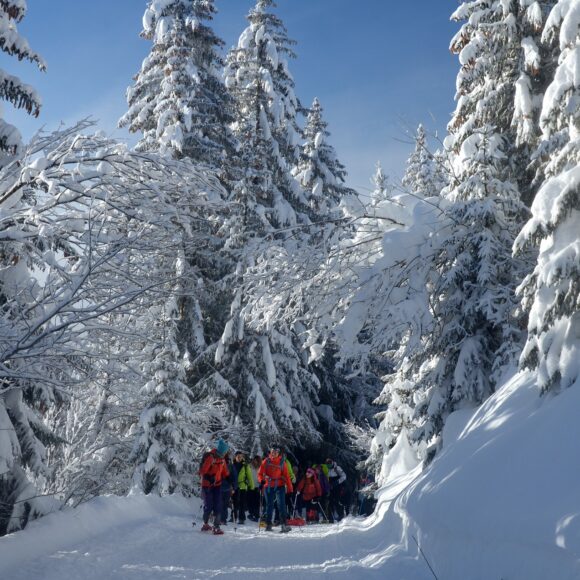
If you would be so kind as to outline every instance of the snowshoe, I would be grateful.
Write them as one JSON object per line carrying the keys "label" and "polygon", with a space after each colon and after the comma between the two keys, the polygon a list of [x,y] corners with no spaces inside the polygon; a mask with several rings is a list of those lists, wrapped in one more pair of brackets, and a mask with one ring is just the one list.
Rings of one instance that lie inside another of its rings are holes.
{"label": "snowshoe", "polygon": [[259,525],[259,527],[263,529],[264,527],[265,529],[267,525],[266,522],[264,520],[260,520]]}
{"label": "snowshoe", "polygon": [[213,530],[213,535],[223,535],[224,533],[224,531],[219,527],[214,527]]}
{"label": "snowshoe", "polygon": [[290,526],[286,525],[287,524],[282,524],[281,527],[280,533],[287,533],[291,531],[291,530]]}
{"label": "snowshoe", "polygon": [[205,523],[204,523],[200,529],[203,533],[204,532],[212,530],[212,528],[209,524]]}
{"label": "snowshoe", "polygon": [[266,524],[265,531],[269,531],[269,532],[273,531],[273,527],[271,523],[267,523],[269,524]]}

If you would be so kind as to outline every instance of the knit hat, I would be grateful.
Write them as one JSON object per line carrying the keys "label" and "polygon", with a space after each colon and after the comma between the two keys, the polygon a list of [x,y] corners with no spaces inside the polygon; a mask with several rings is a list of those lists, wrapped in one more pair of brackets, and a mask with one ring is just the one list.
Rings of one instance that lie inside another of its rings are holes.
{"label": "knit hat", "polygon": [[227,452],[229,448],[227,443],[221,439],[219,439],[216,446],[216,451],[219,457],[224,457]]}

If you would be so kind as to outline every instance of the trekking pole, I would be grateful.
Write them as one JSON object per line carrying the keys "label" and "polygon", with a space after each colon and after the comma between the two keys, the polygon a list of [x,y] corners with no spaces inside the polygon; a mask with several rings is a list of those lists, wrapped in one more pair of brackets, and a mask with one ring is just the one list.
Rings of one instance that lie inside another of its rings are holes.
{"label": "trekking pole", "polygon": [[320,502],[312,502],[319,506],[319,508],[325,520],[328,522],[328,518],[327,518],[325,513]]}
{"label": "trekking pole", "polygon": [[259,533],[262,527],[263,515],[263,486],[260,486],[260,497],[259,518],[258,522],[259,526],[258,529],[258,533]]}
{"label": "trekking pole", "polygon": [[204,505],[202,489],[200,489],[200,501],[201,499],[200,505],[198,511],[194,511],[193,516],[192,526],[195,527],[197,524],[197,520],[199,519],[203,519],[202,517],[200,518],[200,513],[202,516],[203,512],[203,509]]}
{"label": "trekking pole", "polygon": [[295,518],[296,516],[296,505],[299,494],[300,496],[300,491],[297,491],[294,498],[293,507],[292,518]]}

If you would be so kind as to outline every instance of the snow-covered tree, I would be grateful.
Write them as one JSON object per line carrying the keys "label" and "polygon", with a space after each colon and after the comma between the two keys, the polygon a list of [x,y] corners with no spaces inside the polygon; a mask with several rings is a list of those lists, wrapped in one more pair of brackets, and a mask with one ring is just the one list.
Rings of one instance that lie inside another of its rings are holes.
{"label": "snow-covered tree", "polygon": [[457,154],[464,139],[477,129],[492,124],[505,140],[504,151],[510,161],[512,178],[517,185],[523,200],[529,205],[534,194],[533,173],[529,170],[530,154],[536,147],[538,135],[537,126],[538,108],[549,71],[544,65],[544,55],[540,47],[539,38],[544,18],[555,0],[521,0],[505,2],[494,0],[464,1],[451,18],[464,23],[451,42],[451,50],[458,55],[461,66],[457,79],[457,106],[449,127],[454,136],[454,145],[447,145]]}
{"label": "snow-covered tree", "polygon": [[[197,404],[193,401],[192,392],[185,383],[186,375],[177,338],[177,330],[180,318],[177,297],[173,295],[151,313],[151,323],[154,329],[153,338],[148,341],[143,373],[148,380],[143,389],[146,401],[137,426],[137,434],[133,450],[129,459],[135,466],[132,487],[147,494],[154,493],[161,495],[176,493],[190,494],[196,482],[193,477],[196,465],[206,443],[207,432],[220,425],[220,407],[214,402],[202,401]],[[174,261],[178,267],[183,257]]]}
{"label": "snow-covered tree", "polygon": [[405,174],[402,180],[402,184],[406,191],[422,197],[430,197],[439,195],[442,189],[446,186],[445,171],[441,164],[441,159],[437,159],[428,149],[427,140],[427,135],[422,125],[419,125],[415,137],[415,149],[408,159]]}
{"label": "snow-covered tree", "polygon": [[[172,280],[171,276],[148,268],[151,256],[175,252],[175,222],[187,221],[206,209],[212,190],[214,199],[220,199],[219,187],[187,163],[127,152],[126,147],[104,137],[78,134],[89,126],[85,123],[53,134],[39,136],[23,151],[19,163],[10,163],[0,171],[0,227],[4,268],[0,278],[2,293],[0,328],[0,465],[2,476],[2,532],[24,526],[28,520],[53,508],[54,493],[64,498],[72,491],[67,485],[79,480],[72,474],[54,474],[54,467],[63,468],[64,454],[55,450],[72,418],[66,411],[72,397],[85,397],[84,383],[96,384],[105,368],[110,374],[115,366],[93,363],[104,358],[107,339],[114,347],[122,343],[128,346],[110,357],[123,369],[135,362],[130,356],[141,352],[136,345],[143,339],[132,326],[107,324],[115,313],[116,321],[135,317],[132,309],[139,303],[155,300],[159,289]],[[110,378],[121,389],[116,394],[122,398],[128,373]],[[176,213],[174,196],[178,190],[184,200]],[[191,236],[192,243],[203,245],[205,236]],[[87,407],[81,421],[91,417],[92,407]],[[87,430],[79,426],[77,434]]]}
{"label": "snow-covered tree", "polygon": [[205,22],[211,21],[216,11],[213,0],[150,0],[144,15],[142,37],[153,42],[150,54],[146,57],[132,87],[126,92],[129,109],[119,122],[120,126],[127,126],[131,132],[138,132],[143,135],[135,148],[139,151],[159,151],[177,158],[187,157],[221,172],[225,178],[226,168],[225,159],[232,154],[235,145],[228,125],[233,121],[231,100],[221,79],[222,61],[219,52],[224,43]]}
{"label": "snow-covered tree", "polygon": [[516,250],[521,251],[531,244],[539,246],[539,256],[535,270],[524,281],[520,290],[524,298],[524,305],[529,311],[528,340],[521,357],[522,367],[535,369],[542,392],[578,385],[580,377],[580,260],[579,240],[580,220],[580,90],[577,75],[580,65],[580,2],[576,0],[560,0],[550,13],[543,34],[543,41],[549,46],[555,46],[558,54],[556,71],[543,100],[540,121],[543,139],[539,153],[547,156],[544,180],[532,206],[532,216],[516,240]]}
{"label": "snow-covered tree", "polygon": [[[41,56],[31,49],[26,39],[20,36],[17,29],[17,24],[25,17],[27,10],[26,0],[6,0],[0,3],[0,49],[11,56],[15,56],[20,60],[27,60],[36,64],[40,70],[45,70],[46,66]],[[0,99],[4,100],[34,116],[38,116],[41,106],[41,98],[32,87],[22,82],[18,77],[11,75],[0,68]],[[0,118],[0,165],[3,165],[19,152],[22,145],[21,136],[17,128]]]}
{"label": "snow-covered tree", "polygon": [[[538,2],[503,2],[483,0],[463,2],[451,18],[466,21],[451,42],[451,50],[458,54],[461,68],[457,78],[457,106],[449,127],[450,134],[445,141],[451,183],[442,191],[443,226],[434,232],[431,258],[431,297],[427,302],[432,324],[419,330],[393,376],[389,377],[380,402],[394,405],[386,412],[381,439],[386,448],[394,443],[402,427],[425,459],[432,456],[426,445],[436,451],[447,416],[456,409],[480,403],[493,392],[504,371],[510,367],[521,347],[523,322],[517,312],[515,289],[527,271],[529,255],[514,259],[510,249],[526,215],[519,187],[531,188],[531,177],[523,174],[529,161],[518,147],[517,134],[522,132],[522,120],[516,113],[516,85],[531,60],[526,59],[524,38],[532,22],[543,16]],[[413,405],[412,421],[409,425],[408,401]]]}
{"label": "snow-covered tree", "polygon": [[516,151],[513,159],[519,173],[518,182],[522,197],[526,204],[530,205],[537,190],[543,169],[541,163],[534,159],[535,152],[539,146],[541,138],[541,130],[539,120],[543,96],[548,85],[553,77],[555,60],[553,48],[542,42],[541,35],[545,21],[556,0],[520,0],[515,9],[519,13],[516,21],[521,41],[521,49],[519,57],[519,76],[515,84],[512,128],[515,132]]}
{"label": "snow-covered tree", "polygon": [[226,83],[236,102],[236,119],[233,128],[239,143],[238,166],[244,168],[230,194],[236,209],[222,229],[233,267],[225,283],[230,291],[229,316],[215,351],[216,369],[206,383],[230,401],[232,423],[247,426],[246,444],[251,448],[261,450],[273,440],[282,440],[301,447],[318,439],[316,406],[319,381],[308,365],[308,356],[301,348],[301,341],[292,320],[273,319],[256,321],[251,304],[254,282],[262,277],[273,261],[280,264],[287,255],[299,253],[308,239],[308,227],[315,214],[306,196],[291,171],[298,160],[300,131],[297,120],[300,104],[294,93],[294,83],[289,71],[288,59],[294,57],[291,41],[282,22],[272,11],[276,4],[269,0],[259,0],[248,16],[249,25],[241,35],[237,46],[227,56]]}
{"label": "snow-covered tree", "polygon": [[312,221],[321,221],[325,218],[331,218],[333,214],[337,217],[337,207],[348,197],[353,197],[357,194],[345,185],[346,172],[345,168],[338,159],[335,150],[328,142],[329,137],[328,124],[323,118],[323,110],[317,97],[313,102],[307,117],[307,124],[304,131],[305,142],[302,146],[298,164],[293,172],[310,202]]}
{"label": "snow-covered tree", "polygon": [[370,181],[372,182],[373,188],[371,195],[371,207],[377,206],[388,198],[392,193],[392,187],[389,186],[388,178],[383,170],[380,162],[377,162],[375,172]]}
{"label": "snow-covered tree", "polygon": [[291,47],[296,43],[289,39],[284,25],[280,18],[270,11],[276,6],[274,0],[258,0],[255,7],[248,14],[249,25],[240,36],[237,47],[231,50],[227,59],[226,74],[226,85],[234,97],[236,108],[234,131],[241,145],[241,166],[245,171],[237,187],[236,201],[242,205],[244,213],[252,212],[257,214],[253,221],[261,226],[255,234],[278,228],[291,227],[308,221],[309,203],[299,185],[290,173],[298,158],[301,133],[297,119],[301,106],[294,92],[294,82],[289,71],[289,59],[295,56]]}
{"label": "snow-covered tree", "polygon": [[506,158],[503,148],[503,140],[492,128],[477,130],[463,142],[455,167],[459,185],[445,194],[449,203],[445,212],[451,222],[449,234],[438,244],[435,260],[439,274],[432,304],[435,327],[425,339],[419,361],[423,361],[414,373],[417,429],[413,434],[415,439],[429,441],[438,437],[449,413],[464,406],[478,404],[491,394],[520,348],[521,330],[516,311],[515,288],[522,276],[523,264],[512,258],[510,249],[522,219],[523,211],[516,186],[506,178]]}

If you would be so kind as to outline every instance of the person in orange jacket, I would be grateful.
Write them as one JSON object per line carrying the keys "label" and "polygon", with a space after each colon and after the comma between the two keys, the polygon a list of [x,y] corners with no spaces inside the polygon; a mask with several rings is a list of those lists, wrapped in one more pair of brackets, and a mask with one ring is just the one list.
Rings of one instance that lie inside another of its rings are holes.
{"label": "person in orange jacket", "polygon": [[222,481],[229,476],[229,472],[224,457],[228,449],[227,443],[220,439],[217,443],[216,447],[206,454],[202,462],[199,472],[201,477],[202,495],[204,501],[203,524],[201,531],[210,531],[209,518],[212,512],[214,513],[214,520],[213,533],[217,535],[224,534],[220,527],[222,508],[222,494],[221,489]]}
{"label": "person in orange jacket", "polygon": [[290,527],[286,524],[287,516],[285,498],[286,492],[292,493],[293,489],[291,478],[285,459],[281,456],[279,447],[272,447],[268,456],[262,463],[258,472],[258,480],[265,493],[267,505],[266,510],[266,531],[272,531],[272,518],[274,507],[274,501],[277,501],[278,507],[280,511],[281,531],[283,533],[290,531]]}

